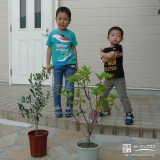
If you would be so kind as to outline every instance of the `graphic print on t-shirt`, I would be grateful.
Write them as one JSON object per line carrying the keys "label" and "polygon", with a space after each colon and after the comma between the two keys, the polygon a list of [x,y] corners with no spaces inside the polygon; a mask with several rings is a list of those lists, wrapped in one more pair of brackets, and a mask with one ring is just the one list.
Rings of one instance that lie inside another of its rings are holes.
{"label": "graphic print on t-shirt", "polygon": [[115,59],[111,61],[106,63],[104,66],[104,71],[106,72],[113,71],[117,70],[117,63],[116,59]]}
{"label": "graphic print on t-shirt", "polygon": [[64,65],[67,60],[72,54],[71,50],[70,52],[68,45],[69,47],[70,43],[69,39],[62,34],[54,34],[52,37],[55,39],[56,43],[55,45],[57,54],[58,54],[57,57],[57,61],[56,66],[64,66]]}
{"label": "graphic print on t-shirt", "polygon": [[62,34],[55,34],[54,36],[53,34],[53,39],[54,37],[57,41],[62,42],[69,42],[69,39]]}

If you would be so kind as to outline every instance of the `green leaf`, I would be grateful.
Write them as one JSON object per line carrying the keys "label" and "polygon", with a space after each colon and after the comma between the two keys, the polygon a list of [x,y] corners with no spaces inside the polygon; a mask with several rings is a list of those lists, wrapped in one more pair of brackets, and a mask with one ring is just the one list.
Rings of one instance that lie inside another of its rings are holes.
{"label": "green leaf", "polygon": [[[80,67],[82,68],[78,70],[78,73],[82,76],[86,78],[88,76],[92,73],[92,71],[90,71],[90,68],[92,67],[88,67],[84,65],[85,66]],[[88,78],[89,78],[90,77],[88,77]]]}
{"label": "green leaf", "polygon": [[102,75],[103,75],[105,79],[109,79],[113,77],[113,74],[108,74],[110,73],[103,72]]}
{"label": "green leaf", "polygon": [[30,90],[33,94],[33,89],[31,89]]}
{"label": "green leaf", "polygon": [[106,111],[107,111],[111,108],[107,105],[106,105],[102,108]]}
{"label": "green leaf", "polygon": [[48,90],[47,93],[46,99],[49,99],[50,95],[50,92]]}
{"label": "green leaf", "polygon": [[91,88],[92,92],[90,93],[93,94],[97,96],[100,95],[98,96],[103,96],[103,91],[102,93],[101,89],[97,88]]}
{"label": "green leaf", "polygon": [[77,83],[80,85],[78,86],[83,86],[83,83],[81,82]]}
{"label": "green leaf", "polygon": [[86,112],[82,110],[80,112],[81,114],[85,114]]}
{"label": "green leaf", "polygon": [[80,113],[78,111],[76,114],[77,117],[80,117]]}
{"label": "green leaf", "polygon": [[158,16],[160,13],[160,8],[158,11]]}
{"label": "green leaf", "polygon": [[95,73],[98,79],[101,80],[101,76],[96,73]]}
{"label": "green leaf", "polygon": [[39,113],[37,114],[41,117],[43,116]]}
{"label": "green leaf", "polygon": [[100,75],[99,75],[96,73],[95,73],[97,77],[100,81],[106,76],[103,75],[107,73],[105,72],[104,72]]}
{"label": "green leaf", "polygon": [[98,108],[102,108],[102,106],[106,106],[107,104],[108,103],[104,103],[101,99],[100,101],[97,101],[96,106],[96,110]]}
{"label": "green leaf", "polygon": [[100,106],[99,111],[102,113],[104,113],[104,109],[101,107]]}
{"label": "green leaf", "polygon": [[75,101],[71,102],[74,106],[77,106],[79,104],[79,100],[73,100]]}
{"label": "green leaf", "polygon": [[21,102],[25,102],[25,97],[23,95],[21,98]]}
{"label": "green leaf", "polygon": [[80,89],[79,87],[76,91],[76,97],[79,98],[80,96]]}
{"label": "green leaf", "polygon": [[110,93],[109,96],[109,98],[115,99],[120,97],[116,94],[114,94]]}
{"label": "green leaf", "polygon": [[73,75],[65,79],[68,80],[70,82],[76,82],[80,80],[81,79],[81,75],[80,74],[77,74]]}
{"label": "green leaf", "polygon": [[30,79],[27,80],[31,83],[29,84],[33,84],[32,80]]}
{"label": "green leaf", "polygon": [[86,100],[82,99],[81,98],[81,102],[86,103]]}
{"label": "green leaf", "polygon": [[50,66],[50,70],[51,70],[55,67],[54,66],[52,63]]}
{"label": "green leaf", "polygon": [[68,99],[72,97],[73,95],[71,92],[67,94],[63,93],[64,96]]}
{"label": "green leaf", "polygon": [[42,71],[45,71],[46,69],[46,67],[42,66]]}
{"label": "green leaf", "polygon": [[30,75],[30,79],[32,80],[32,72]]}
{"label": "green leaf", "polygon": [[107,104],[107,103],[112,101],[112,99],[110,99],[107,97],[108,98],[103,98],[104,103]]}
{"label": "green leaf", "polygon": [[46,75],[46,79],[49,79],[49,77],[47,73]]}
{"label": "green leaf", "polygon": [[28,98],[31,102],[31,95],[29,95]]}
{"label": "green leaf", "polygon": [[104,85],[99,83],[100,84],[96,84],[96,85],[101,91],[105,91],[108,87]]}

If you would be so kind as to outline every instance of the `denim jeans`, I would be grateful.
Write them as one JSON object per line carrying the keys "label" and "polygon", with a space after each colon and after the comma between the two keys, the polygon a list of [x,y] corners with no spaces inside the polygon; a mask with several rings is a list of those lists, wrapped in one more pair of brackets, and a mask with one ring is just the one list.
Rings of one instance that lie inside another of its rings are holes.
{"label": "denim jeans", "polygon": [[[63,75],[66,79],[67,78],[75,74],[75,66],[73,65],[68,65],[61,68],[55,69],[53,69],[54,77],[54,86],[53,90],[54,100],[54,107],[61,107],[61,94],[58,93],[61,91],[63,82]],[[73,96],[69,99],[67,99],[67,101],[66,106],[73,107],[73,104],[69,103],[69,102],[74,100],[74,82],[70,82],[67,80],[65,80],[65,89],[67,93],[67,94],[71,92]]]}

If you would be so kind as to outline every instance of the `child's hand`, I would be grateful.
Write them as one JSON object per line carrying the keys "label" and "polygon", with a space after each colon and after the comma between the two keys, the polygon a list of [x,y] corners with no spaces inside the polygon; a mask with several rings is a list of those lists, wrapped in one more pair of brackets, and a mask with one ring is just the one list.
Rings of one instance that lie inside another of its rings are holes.
{"label": "child's hand", "polygon": [[51,71],[50,68],[50,64],[47,64],[46,67],[47,74],[48,72],[50,75]]}
{"label": "child's hand", "polygon": [[115,58],[122,57],[123,55],[122,51],[121,53],[118,51],[116,51],[115,54]]}
{"label": "child's hand", "polygon": [[104,48],[100,48],[100,51],[103,52]]}
{"label": "child's hand", "polygon": [[77,74],[78,70],[78,65],[76,65],[75,71]]}
{"label": "child's hand", "polygon": [[103,56],[103,55],[104,51],[103,53],[104,48],[100,48],[100,55]]}

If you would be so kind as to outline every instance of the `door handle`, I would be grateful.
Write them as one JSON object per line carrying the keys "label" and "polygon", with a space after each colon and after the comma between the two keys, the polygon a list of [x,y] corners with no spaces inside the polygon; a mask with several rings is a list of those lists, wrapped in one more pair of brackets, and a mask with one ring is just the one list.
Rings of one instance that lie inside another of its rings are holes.
{"label": "door handle", "polygon": [[48,37],[48,33],[41,33],[42,36]]}

